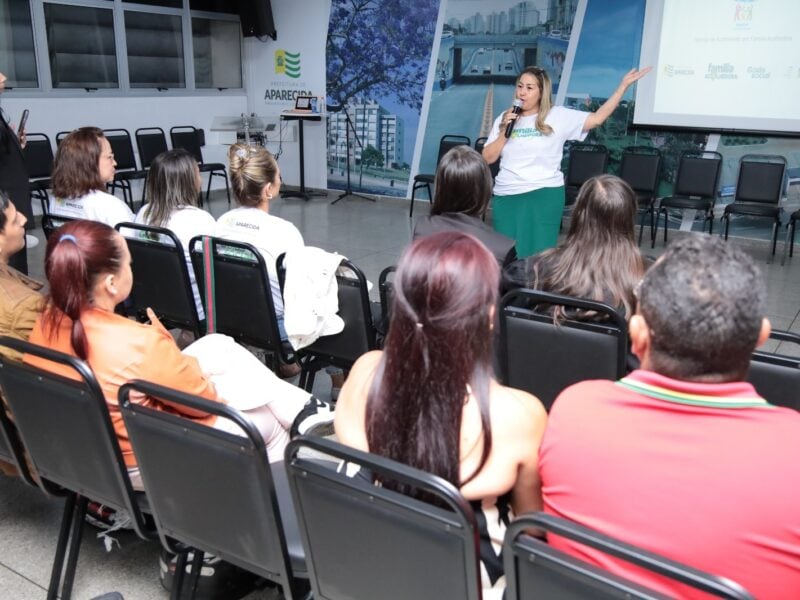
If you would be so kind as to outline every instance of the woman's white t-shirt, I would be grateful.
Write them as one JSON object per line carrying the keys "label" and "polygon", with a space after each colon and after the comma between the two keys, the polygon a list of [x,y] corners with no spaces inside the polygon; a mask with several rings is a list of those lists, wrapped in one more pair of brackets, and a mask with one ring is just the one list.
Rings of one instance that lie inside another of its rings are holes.
{"label": "woman's white t-shirt", "polygon": [[83,196],[76,198],[58,198],[51,196],[49,202],[49,212],[56,216],[62,216],[74,219],[82,219],[100,222],[114,227],[121,222],[131,222],[134,218],[133,213],[124,201],[106,192],[98,190],[94,190]]}
{"label": "woman's white t-shirt", "polygon": [[277,276],[276,261],[279,255],[293,249],[303,247],[304,241],[298,229],[289,221],[273,216],[258,208],[240,207],[227,212],[220,217],[217,222],[216,237],[248,243],[259,250],[267,266],[275,309],[278,317],[283,317],[283,302]]}
{"label": "woman's white t-shirt", "polygon": [[[500,169],[495,181],[494,194],[500,196],[519,194],[547,187],[558,187],[564,185],[564,177],[560,169],[565,141],[573,140],[585,140],[587,133],[582,130],[586,119],[591,113],[553,106],[544,121],[553,128],[553,133],[545,136],[535,128],[536,115],[519,117],[510,137],[503,148],[500,159]],[[486,144],[491,143],[501,135],[500,126],[502,114],[495,120]]]}

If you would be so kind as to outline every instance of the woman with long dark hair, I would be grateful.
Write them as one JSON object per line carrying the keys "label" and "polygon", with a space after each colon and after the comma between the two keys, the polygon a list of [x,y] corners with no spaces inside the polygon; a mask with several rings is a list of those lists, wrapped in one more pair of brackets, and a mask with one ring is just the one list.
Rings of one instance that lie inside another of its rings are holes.
{"label": "woman with long dark hair", "polygon": [[195,279],[194,271],[189,253],[189,241],[197,235],[214,235],[216,228],[216,222],[212,215],[197,206],[197,200],[202,184],[198,165],[195,159],[184,149],[175,149],[160,154],[153,160],[148,173],[146,195],[148,203],[141,208],[134,219],[136,223],[168,229],[174,233],[180,241],[184,251],[198,315],[201,320],[205,318],[199,291]]}
{"label": "woman with long dark hair", "polygon": [[515,258],[514,240],[495,231],[482,220],[492,196],[492,181],[490,169],[480,154],[469,146],[461,145],[453,148],[444,155],[437,166],[434,195],[430,215],[418,218],[414,226],[413,240],[440,231],[459,231],[473,235],[486,245],[501,265]]}
{"label": "woman with long dark hair", "polygon": [[[532,395],[500,385],[492,376],[492,330],[498,291],[499,268],[493,255],[474,237],[458,232],[441,232],[416,240],[400,259],[394,282],[392,317],[384,349],[366,354],[356,362],[339,396],[335,424],[337,438],[345,444],[402,462],[442,477],[457,486],[477,511],[483,512],[487,526],[480,534],[498,553],[510,506],[516,514],[541,509],[537,454],[547,415],[540,402]],[[497,554],[487,551],[481,553],[485,588],[501,587],[502,565]]]}
{"label": "woman with long dark hair", "polygon": [[[629,185],[617,176],[601,175],[588,180],[580,189],[572,215],[568,232],[563,242],[557,247],[508,265],[503,273],[505,287],[528,287],[575,297],[600,301],[622,310],[628,318],[633,314],[635,304],[634,289],[645,273],[645,262],[639,250],[635,237],[636,197]],[[555,308],[557,317],[563,316],[563,308]]]}
{"label": "woman with long dark hair", "polygon": [[86,219],[101,222],[113,227],[121,222],[133,220],[134,216],[129,207],[121,200],[106,191],[106,185],[114,180],[116,164],[110,143],[101,129],[94,127],[82,127],[71,132],[60,142],[54,161],[52,176],[52,193],[49,204],[49,209],[52,214],[68,217],[72,219]]}
{"label": "woman with long dark hair", "polygon": [[[649,67],[641,70],[633,69],[626,74],[613,94],[594,112],[586,112],[553,105],[551,80],[545,70],[537,67],[527,67],[520,74],[516,83],[515,98],[516,110],[508,109],[496,119],[482,153],[489,164],[500,161],[494,189],[493,220],[495,230],[516,240],[518,255],[523,258],[556,245],[565,199],[563,175],[560,170],[564,144],[570,140],[584,140],[589,130],[602,124],[615,110],[629,86],[649,72]],[[514,127],[506,136],[508,126]]]}

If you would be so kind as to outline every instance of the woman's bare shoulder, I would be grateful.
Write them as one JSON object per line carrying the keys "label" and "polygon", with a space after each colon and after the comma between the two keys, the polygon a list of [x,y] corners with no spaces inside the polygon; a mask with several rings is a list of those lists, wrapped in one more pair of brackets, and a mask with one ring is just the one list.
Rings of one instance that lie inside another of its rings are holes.
{"label": "woman's bare shoulder", "polygon": [[530,393],[493,382],[492,393],[492,414],[493,422],[518,430],[521,428],[529,431],[533,429],[538,430],[542,429],[547,418],[547,414],[540,400]]}

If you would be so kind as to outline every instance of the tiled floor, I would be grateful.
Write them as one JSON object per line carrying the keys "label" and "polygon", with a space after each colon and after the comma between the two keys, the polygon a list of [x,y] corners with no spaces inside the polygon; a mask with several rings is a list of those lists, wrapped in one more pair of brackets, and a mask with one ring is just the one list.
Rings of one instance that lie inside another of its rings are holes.
{"label": "tiled floor", "polygon": [[[410,238],[410,225],[407,216],[408,200],[384,200],[374,203],[348,198],[333,206],[328,203],[338,192],[326,198],[314,198],[310,203],[294,199],[277,201],[272,208],[272,213],[295,223],[304,236],[306,243],[345,255],[362,268],[371,282],[377,283],[380,270],[394,264]],[[18,480],[0,475],[0,597],[23,600],[43,598],[48,582],[55,538],[60,520],[62,501],[45,498],[43,494],[22,484]],[[158,542],[142,542],[131,533],[118,535],[119,546],[106,554],[101,540],[94,539],[95,530],[87,525],[78,568],[74,597],[83,600],[111,590],[121,591],[127,600],[164,599],[169,596],[158,584]],[[781,267],[780,255],[783,249],[779,244],[777,261],[767,265],[768,250],[765,242],[750,242],[732,239],[732,243],[738,243],[749,250],[764,269],[769,291],[768,315],[776,328],[800,332],[800,254]],[[44,243],[30,251],[31,275],[42,279]],[[211,212],[217,217],[228,208],[223,196],[211,201]],[[327,377],[319,376],[314,390],[321,396],[327,395]],[[248,597],[264,599],[275,597],[273,592],[259,592]],[[798,354],[797,348],[779,348],[783,352]],[[656,255],[664,248],[659,241],[655,250],[649,253]],[[418,204],[418,213],[424,213],[425,205]],[[372,297],[377,300],[377,290],[373,288]]]}

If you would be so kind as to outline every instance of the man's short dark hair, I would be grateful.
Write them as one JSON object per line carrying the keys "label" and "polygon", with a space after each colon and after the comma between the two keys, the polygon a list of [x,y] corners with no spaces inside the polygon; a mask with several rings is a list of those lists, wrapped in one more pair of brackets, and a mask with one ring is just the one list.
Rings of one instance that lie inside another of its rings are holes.
{"label": "man's short dark hair", "polygon": [[709,235],[690,235],[673,244],[649,270],[643,279],[639,296],[639,310],[648,324],[651,334],[651,365],[654,371],[675,379],[703,381],[737,381],[745,378],[751,354],[756,346],[765,311],[766,288],[761,273],[749,255],[732,245]]}

